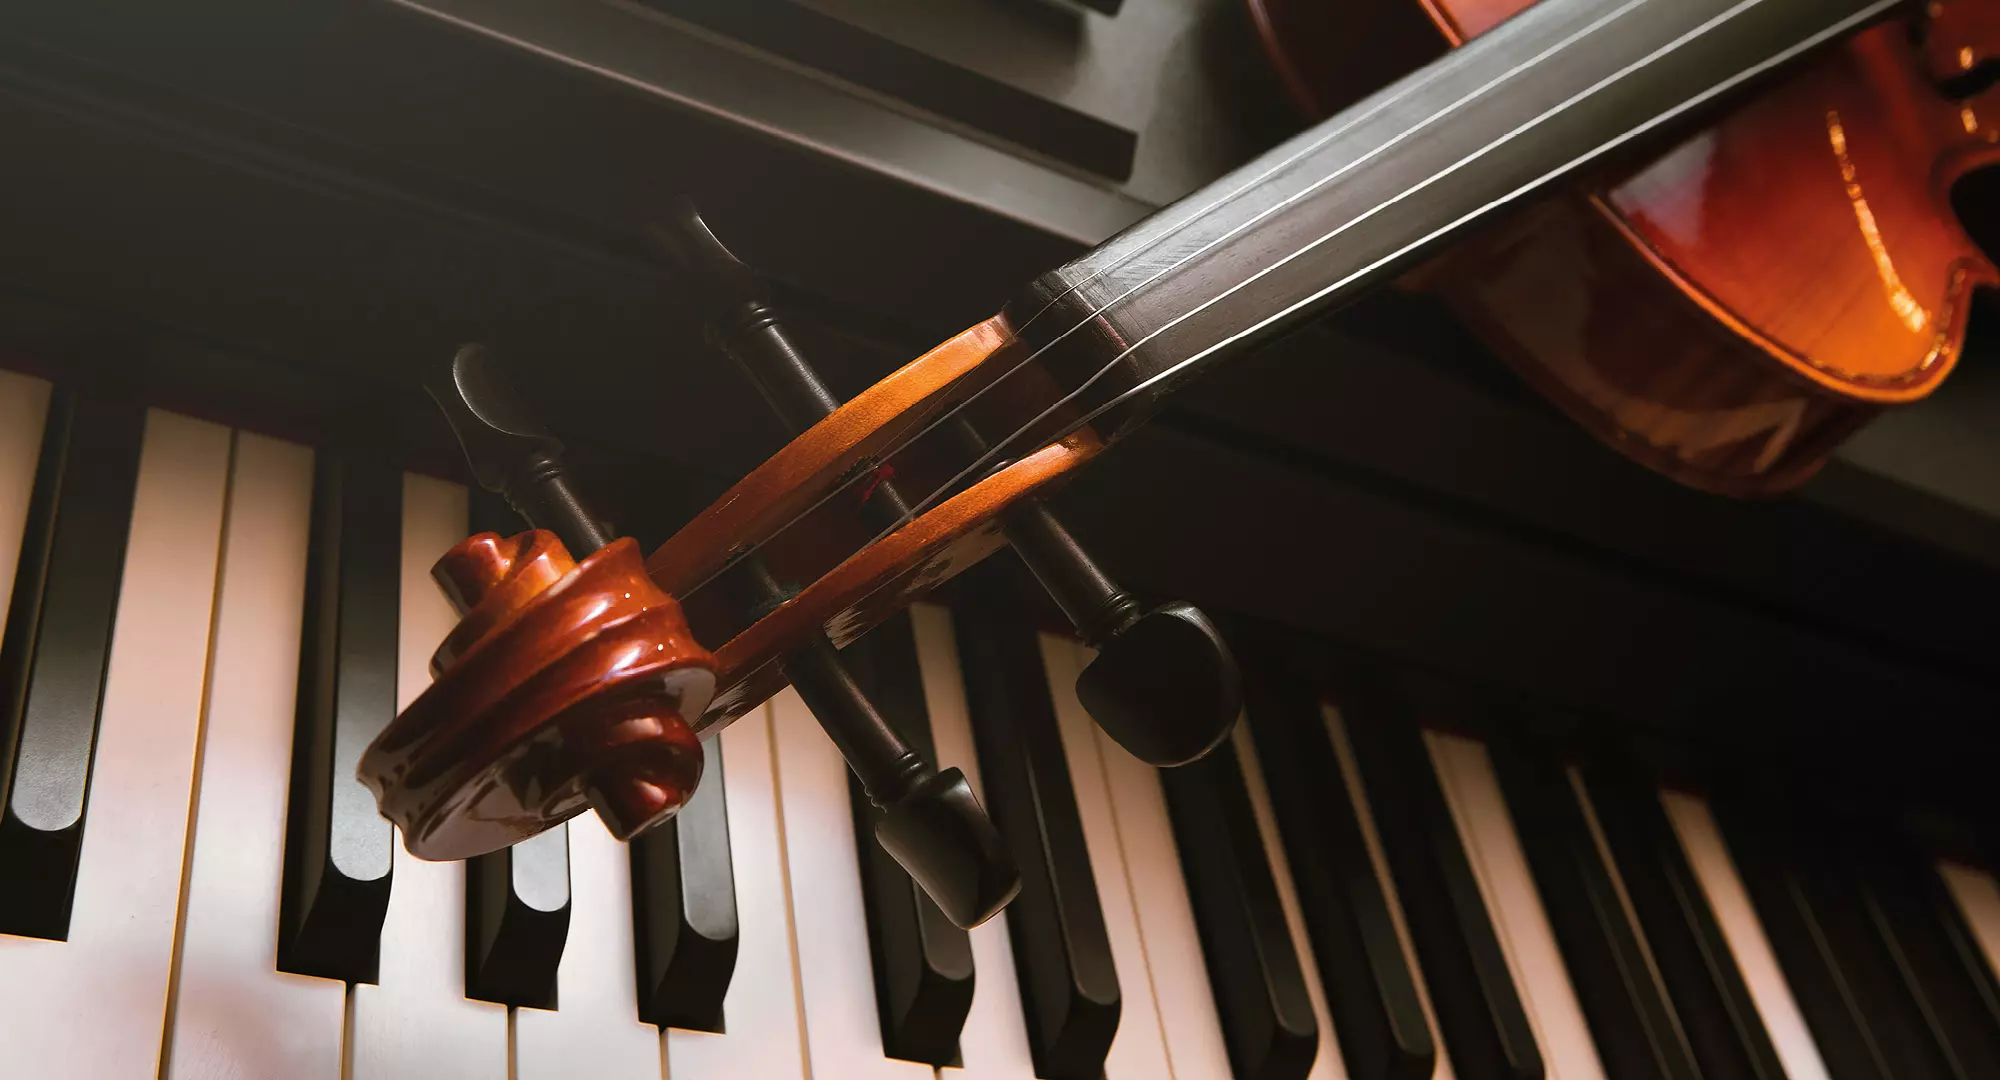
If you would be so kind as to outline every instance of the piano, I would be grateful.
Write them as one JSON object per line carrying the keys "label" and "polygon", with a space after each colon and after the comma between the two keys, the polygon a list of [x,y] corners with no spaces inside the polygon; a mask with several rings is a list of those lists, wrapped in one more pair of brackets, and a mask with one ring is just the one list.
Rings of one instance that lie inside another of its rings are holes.
{"label": "piano", "polygon": [[[301,680],[325,680],[386,718],[426,684],[428,654],[455,621],[426,578],[429,562],[472,526],[466,489],[424,474],[316,468],[313,448],[159,409],[108,407],[28,375],[0,374],[0,565],[11,577],[7,682],[16,730],[0,849],[10,863],[0,913],[0,1037],[9,1075],[43,1078],[164,1077],[1381,1077],[1986,1076],[2000,1066],[2000,883],[1978,851],[1889,809],[1774,798],[1771,777],[1669,770],[1604,732],[1536,721],[1531,708],[1393,666],[1355,664],[1324,683],[1255,664],[1249,708],[1227,746],[1205,762],[1164,773],[1133,759],[1089,722],[1071,688],[1085,650],[976,589],[952,608],[924,603],[854,648],[895,721],[971,776],[1025,865],[1025,891],[1006,915],[968,933],[944,925],[867,840],[843,762],[789,690],[719,735],[721,768],[679,822],[674,888],[636,887],[635,868],[658,850],[618,844],[589,816],[572,821],[555,860],[516,859],[512,882],[481,886],[466,865],[422,863],[390,847],[380,923],[335,959],[286,957],[298,904],[366,907],[367,893],[306,880],[287,861],[332,847],[374,809],[334,796],[300,820],[317,789],[301,743],[339,736],[364,705],[321,709]],[[484,934],[468,897],[560,910],[559,958],[531,1004],[470,985],[481,968],[535,963],[533,936]],[[714,959],[660,963],[662,928],[728,943],[717,1011],[641,1018],[716,987]],[[331,543],[353,588],[322,588]],[[340,626],[330,668],[305,638]],[[387,513],[363,514],[364,486],[386,484]],[[349,512],[340,529],[323,526],[333,484]],[[372,955],[346,979],[301,973]],[[68,866],[74,889],[30,904]],[[367,878],[364,862],[329,860],[326,872]]]}
{"label": "piano", "polygon": [[[25,0],[0,16],[0,129],[23,166],[0,174],[0,724],[0,1078],[1154,1078],[1964,1080],[2000,1075],[2000,857],[1986,788],[2000,677],[1986,631],[2000,588],[1992,381],[1970,362],[1950,394],[1863,439],[1796,501],[1743,507],[1680,491],[1611,457],[1512,387],[1466,335],[1418,298],[1387,297],[1303,331],[1175,409],[1064,493],[1064,517],[1140,589],[1201,601],[1251,663],[1249,706],[1222,752],[1165,773],[1134,760],[1088,721],[1071,687],[1086,656],[1002,563],[852,646],[848,659],[905,737],[967,773],[1025,867],[1024,893],[1004,916],[967,933],[948,926],[869,839],[867,807],[796,694],[783,693],[712,740],[710,780],[672,828],[620,846],[588,815],[499,857],[442,865],[409,858],[351,775],[358,748],[428,682],[430,654],[455,621],[427,572],[467,532],[511,523],[467,478],[409,371],[473,336],[564,364],[540,385],[583,474],[595,468],[628,532],[654,542],[780,437],[749,388],[700,348],[689,310],[628,243],[651,194],[690,186],[775,277],[837,380],[860,387],[1027,279],[1255,149],[1171,132],[1220,130],[1229,86],[1171,47],[1224,9],[1208,0],[1024,19],[1074,19],[1191,91],[1123,103],[1067,99],[1064,121],[1018,98],[992,131],[816,68],[691,3],[580,2],[566,19],[506,0],[181,4]],[[1470,461],[1446,433],[1471,427],[1501,451]],[[963,242],[986,256],[938,274],[937,248]],[[814,0],[871,33],[886,17]],[[645,423],[668,400],[682,423]]]}

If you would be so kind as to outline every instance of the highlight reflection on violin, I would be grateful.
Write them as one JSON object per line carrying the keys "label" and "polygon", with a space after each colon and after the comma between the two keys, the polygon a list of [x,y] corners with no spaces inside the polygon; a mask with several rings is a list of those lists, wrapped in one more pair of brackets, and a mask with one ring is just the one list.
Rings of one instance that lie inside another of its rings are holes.
{"label": "highlight reflection on violin", "polygon": [[[1927,396],[1950,372],[1962,348],[1971,289],[1996,284],[1995,266],[1964,234],[1950,204],[1951,185],[1966,173],[2000,159],[2000,93],[1994,90],[2000,23],[1982,0],[1916,3],[1687,124],[1626,150],[1570,193],[1498,225],[1417,276],[1551,400],[1621,451],[1686,483],[1739,496],[1781,492],[1812,476],[1832,448],[1882,410]],[[1264,43],[1299,111],[1315,120],[1345,106],[1360,88],[1345,80],[1358,62],[1415,64],[1485,33],[1527,5],[1516,0],[1392,0],[1359,6],[1404,29],[1387,40],[1333,32],[1328,7],[1294,0],[1248,0]]]}
{"label": "highlight reflection on violin", "polygon": [[[1102,656],[1084,700],[1125,745],[1164,766],[1198,756],[1224,737],[1238,707],[1234,662],[1204,615],[1180,604],[1141,614],[1039,505],[1038,498],[1148,418],[1172,390],[1249,345],[1407,271],[1455,239],[1469,242],[1425,278],[1498,336],[1557,401],[1652,464],[1711,488],[1760,492],[1795,482],[1877,408],[1921,395],[1951,368],[1967,290],[1993,273],[1942,213],[1942,187],[1896,183],[1945,161],[1947,176],[1988,152],[1977,94],[1948,98],[1915,42],[1959,34],[1978,73],[1979,22],[1876,0],[1546,0],[1341,112],[1295,76],[1295,90],[1330,118],[1023,289],[1001,312],[840,405],[786,335],[755,279],[685,206],[659,224],[661,253],[698,283],[713,339],[741,363],[799,435],[647,558],[652,583],[684,603],[695,639],[714,647],[712,699],[679,698],[677,739],[716,731],[789,681],[798,687],[884,814],[876,836],[962,926],[990,917],[1018,888],[1018,872],[962,777],[936,771],[890,731],[841,667],[834,650],[1003,544],[1013,544]],[[481,476],[541,528],[582,532],[589,513],[553,491],[563,469],[545,433],[465,358],[434,386]],[[587,789],[601,809],[635,801],[572,780],[591,765],[561,757],[525,771],[511,741],[451,767],[480,780],[477,812],[493,842],[557,822],[583,805],[544,793]],[[469,719],[419,705],[386,732],[362,769],[391,819],[451,832],[473,799],[445,789],[414,805],[398,771],[460,753]],[[563,642],[510,642],[504,625],[478,647],[533,667],[564,661]],[[1282,59],[1292,55],[1281,6],[1260,8]],[[673,791],[648,785],[649,823],[672,814]],[[1633,289],[1651,279],[1668,299],[1633,311]],[[428,697],[448,694],[470,663],[444,669]],[[1599,196],[1566,196],[1583,178],[1612,176]],[[1634,167],[1638,146],[1669,149]]]}

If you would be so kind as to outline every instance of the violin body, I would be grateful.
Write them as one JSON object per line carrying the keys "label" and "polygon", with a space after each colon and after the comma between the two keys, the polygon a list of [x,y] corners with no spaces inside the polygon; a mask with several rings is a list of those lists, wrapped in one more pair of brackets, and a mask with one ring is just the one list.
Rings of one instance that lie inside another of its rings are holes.
{"label": "violin body", "polygon": [[[2000,100],[1981,67],[2000,45],[2000,5],[1983,0],[1941,0],[1907,10],[1803,62],[1699,122],[1627,153],[1572,191],[1488,230],[1411,276],[1410,283],[1435,293],[1546,397],[1617,449],[1683,483],[1724,494],[1753,497],[1787,490],[1812,475],[1834,447],[1882,410],[1928,395],[1950,372],[1960,351],[1972,289],[1996,283],[1996,268],[1961,229],[1950,206],[1950,188],[1965,173],[2000,158]],[[1247,0],[1259,34],[1291,98],[1310,119],[1337,112],[1357,93],[1357,67],[1424,63],[1435,50],[1463,45],[1529,5],[1523,0]]]}
{"label": "violin body", "polygon": [[[716,645],[717,693],[697,731],[724,724],[782,685],[777,662],[802,633],[823,632],[839,645],[1004,544],[1000,520],[1012,502],[1045,492],[1148,417],[1169,392],[1251,343],[1403,274],[1450,242],[1498,270],[1478,276],[1497,322],[1546,310],[1540,298],[1509,311],[1499,290],[1557,288],[1532,281],[1542,214],[1566,212],[1568,187],[1549,187],[1550,163],[1575,171],[1600,152],[1589,107],[1622,108],[1643,125],[1681,117],[1666,101],[1708,101],[1716,64],[1745,61],[1711,24],[1727,4],[1707,0],[1553,1],[1458,51],[1451,66],[1407,77],[1030,284],[997,315],[932,350],[832,412],[733,487],[647,559],[648,572],[664,591],[684,599],[697,636]],[[1611,374],[1658,415],[1661,401],[1710,402],[1712,415],[1804,414],[1775,436],[1769,423],[1736,441],[1786,451],[1769,468],[1740,470],[1752,482],[1791,468],[1798,479],[1881,404],[1851,402],[1775,364],[1719,384],[1693,385],[1694,363],[1651,377],[1637,360]],[[752,620],[716,601],[715,577],[751,548],[800,591]],[[1848,55],[1850,25],[1867,38],[1895,25],[1873,21],[1894,5],[1800,0],[1786,10],[1826,20],[1828,43],[1798,62],[1809,66]],[[855,525],[856,498],[885,467],[913,492],[935,492],[899,530],[881,537]],[[1925,333],[1910,383],[1881,379],[1882,400],[1917,398],[1948,369],[1957,352]],[[1685,55],[1642,72],[1651,85],[1609,92],[1656,44],[1716,32],[1715,59]],[[1703,351],[1687,329],[1655,322],[1630,334],[1657,367]],[[1930,231],[1957,261],[1959,294],[1993,271],[1952,225]],[[962,413],[996,446],[973,463],[936,429],[938,418]],[[1578,305],[1595,320],[1622,292],[1589,273],[1573,274]],[[1819,313],[1776,310],[1812,344]],[[1883,112],[1859,86],[1848,109],[1868,122]],[[1716,474],[1735,457],[1711,450],[1691,459]],[[1746,353],[1707,325],[1708,338],[1739,362]],[[1766,190],[1781,203],[1790,178],[1775,174]],[[1600,273],[1648,270],[1607,257]],[[1764,274],[1744,247],[1743,281]],[[1587,97],[1585,108],[1550,110],[1547,105]],[[1838,203],[1851,229],[1856,210],[1843,194]],[[1883,306],[1851,302],[1857,320]],[[1502,83],[1520,90],[1518,98],[1486,92]],[[1795,63],[1775,88],[1796,85]],[[1523,55],[1561,58],[1524,66]]]}
{"label": "violin body", "polygon": [[[1029,518],[1038,498],[1149,418],[1175,389],[1258,343],[1400,277],[1455,244],[1488,268],[1466,301],[1556,289],[1532,254],[1551,230],[1492,223],[1581,210],[1538,209],[1608,165],[1615,151],[1671,130],[1902,10],[1897,0],[1546,0],[1026,285],[1003,309],[842,404],[819,386],[796,382],[766,400],[801,417],[800,432],[638,565],[564,485],[555,442],[470,347],[432,389],[480,478],[548,536],[475,538],[440,570],[464,592],[468,647],[378,741],[362,765],[385,810],[450,853],[527,836],[593,804],[622,836],[671,815],[693,781],[692,738],[714,733],[791,681],[896,827],[877,836],[963,926],[989,916],[1019,882],[961,776],[927,770],[838,669],[837,648],[1005,544],[1013,545],[1099,653],[1078,688],[1102,728],[1158,765],[1191,760],[1224,736],[1237,713],[1232,664],[1214,630],[1186,604],[1138,614],[1049,517]],[[1867,386],[1861,406],[1777,364],[1724,385],[1691,385],[1702,365],[1607,372],[1613,403],[1705,402],[1738,389],[1759,409],[1800,413],[1782,439],[1758,433],[1769,463],[1736,471],[1756,481],[1808,470],[1807,458],[1865,420],[1864,409],[1920,395],[1951,366],[1965,289],[1994,275],[1953,229],[1931,234],[1954,258],[1937,281],[1909,270],[1904,286],[1929,319],[1916,360],[1893,367],[1861,349],[1817,354],[1865,370],[1825,381]],[[478,551],[556,551],[559,539],[574,566],[519,587]],[[710,237],[681,228],[665,246],[718,271],[710,278],[729,293],[745,271]],[[1596,332],[1599,276],[1638,273],[1611,258],[1572,281],[1568,324]],[[723,340],[764,340],[776,320],[754,294],[709,325]],[[1913,91],[1884,105],[1861,93],[1839,99],[1860,132],[1887,129]],[[592,597],[631,601],[640,613],[542,634]],[[530,716],[489,686],[500,672],[539,688],[547,670],[547,716]],[[1814,348],[1831,335],[1783,301],[1754,312]],[[1657,324],[1633,334],[1657,365],[1694,348],[1678,328]],[[1191,739],[1157,738],[1145,727],[1181,702],[1227,706],[1192,710]],[[767,339],[767,371],[804,367],[791,344]],[[1876,168],[1874,139],[1850,135],[1845,161]],[[1648,204],[1665,237],[1680,237],[1669,199]],[[1690,464],[1738,466],[1736,447],[1688,456]],[[620,636],[640,616],[660,620],[656,642]],[[1741,281],[1771,276],[1749,251],[1736,267]],[[1642,429],[1626,412],[1616,420],[1674,446],[1661,424]],[[1829,310],[1869,312],[1868,300],[1851,296]],[[1878,217],[1901,228],[1903,207],[1886,203]],[[1748,154],[1732,140],[1713,156]],[[1839,202],[1853,221],[1859,195]],[[1793,182],[1774,173],[1774,198]]]}

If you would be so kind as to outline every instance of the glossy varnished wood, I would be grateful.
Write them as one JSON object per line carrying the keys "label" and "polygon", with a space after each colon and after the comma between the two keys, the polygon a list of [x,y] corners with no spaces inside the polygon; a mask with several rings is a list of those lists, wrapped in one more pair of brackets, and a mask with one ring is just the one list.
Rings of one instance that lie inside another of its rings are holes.
{"label": "glossy varnished wood", "polygon": [[778,570],[809,584],[717,646],[718,692],[696,730],[710,731],[781,687],[777,660],[815,634],[843,643],[1001,545],[997,517],[1014,503],[1042,492],[1149,415],[1167,393],[1247,344],[1388,279],[1448,237],[1597,160],[1611,143],[1674,119],[1730,82],[1747,80],[1888,10],[1888,0],[1756,0],[1732,6],[1705,0],[1550,0],[1510,26],[1262,156],[1020,291],[1002,312],[912,363],[815,424],[710,507],[648,559],[654,582],[677,596],[697,589],[749,549],[768,554],[794,533],[824,549],[817,527],[787,528],[847,490],[859,491],[899,449],[897,484],[906,494],[907,441],[958,400],[983,395],[973,418],[992,449],[975,464],[946,466],[928,512],[842,558]]}
{"label": "glossy varnished wood", "polygon": [[[1786,490],[1813,474],[1831,449],[1884,408],[1924,397],[1951,371],[1962,343],[1971,289],[1996,281],[1994,267],[1961,230],[1948,200],[1955,179],[1995,158],[1997,95],[1951,100],[1939,80],[1971,70],[2000,43],[2000,33],[1974,0],[1920,6],[1832,47],[1709,118],[1600,171],[1580,188],[1479,237],[1418,275],[1553,402],[1621,451],[1686,483],[1741,496]],[[1315,5],[1288,0],[1248,0],[1286,88],[1308,116],[1329,115],[1363,90],[1334,75],[1357,63],[1417,65],[1436,48],[1461,45],[1528,7],[1526,0],[1385,0],[1357,5],[1359,18],[1396,19],[1388,10],[1420,10],[1435,39],[1407,29],[1388,43],[1394,60],[1384,60],[1377,42],[1335,33]]]}
{"label": "glossy varnished wood", "polygon": [[455,546],[432,572],[462,617],[432,660],[438,678],[363,755],[361,773],[419,858],[452,859],[478,854],[526,838],[593,805],[621,840],[685,802],[700,776],[701,749],[680,711],[698,714],[712,684],[711,658],[689,635],[678,604],[645,578],[635,542],[621,538],[576,563],[551,532],[533,531],[508,539],[482,533]]}
{"label": "glossy varnished wood", "polygon": [[732,487],[647,559],[647,570],[662,589],[677,597],[694,591],[743,549],[769,539],[849,477],[849,470],[893,449],[899,438],[912,435],[938,413],[974,390],[976,381],[965,378],[1012,340],[1012,333],[997,316],[973,326],[880,381],[807,430]]}
{"label": "glossy varnished wood", "polygon": [[[1045,489],[1090,460],[1102,446],[1088,429],[1024,455],[938,503],[875,543],[840,549],[821,532],[815,511],[840,500],[857,505],[874,486],[860,475],[871,468],[879,481],[892,475],[886,459],[924,433],[942,415],[1026,364],[1003,317],[997,316],[968,329],[890,375],[814,424],[732,488],[647,558],[646,570],[658,588],[673,596],[701,595],[704,586],[745,552],[771,541],[786,555],[805,549],[808,586],[722,641],[715,651],[717,691],[694,726],[701,734],[718,729],[784,686],[778,662],[810,634],[823,632],[839,647],[854,641],[882,620],[1005,544],[998,516],[1010,506]],[[1031,368],[1013,377],[1000,398],[1042,388],[1046,378]],[[959,466],[938,461],[918,463],[944,476]],[[1047,402],[1031,394],[1016,408],[1040,408]]]}
{"label": "glossy varnished wood", "polygon": [[1009,507],[1045,489],[1092,459],[1102,447],[1094,437],[1081,433],[1026,456],[942,503],[876,544],[865,547],[715,651],[718,691],[699,728],[704,731],[763,701],[783,685],[777,663],[804,635],[821,628],[837,645],[845,643],[1006,544],[998,517]]}
{"label": "glossy varnished wood", "polygon": [[894,532],[838,563],[807,567],[804,590],[718,647],[719,691],[698,730],[723,723],[781,686],[774,662],[809,635],[824,632],[839,645],[999,545],[995,519],[1010,504],[1037,493],[1151,414],[1166,394],[1245,345],[1387,279],[1454,234],[1599,159],[1610,145],[1673,120],[1732,83],[1748,80],[1889,10],[1888,0],[1757,0],[1733,6],[1702,0],[1549,0],[1521,19],[1260,157],[1020,291],[1003,311],[914,362],[817,423],[732,489],[648,560],[655,582],[677,596],[696,589],[748,549],[769,546],[788,526],[883,464],[953,402],[997,385],[998,372],[1022,371],[973,420],[992,424],[990,452],[947,482],[976,477],[980,467],[1013,460]]}
{"label": "glossy varnished wood", "polygon": [[[651,585],[620,569],[588,588],[573,584],[618,544],[570,569],[529,563],[526,577],[498,567],[514,557],[460,550],[480,591],[498,589],[492,613],[476,610],[440,655],[441,681],[392,727],[365,768],[395,817],[426,819],[406,832],[413,851],[439,858],[492,846],[594,805],[620,835],[630,835],[686,798],[695,734],[716,730],[782,686],[781,661],[812,641],[844,643],[1001,545],[1000,515],[1043,493],[1149,416],[1169,392],[1221,360],[1402,271],[1473,225],[1598,163],[1611,147],[1651,131],[1892,8],[1893,0],[1549,0],[1346,114],[1281,146],[1020,291],[1001,314],[973,327],[827,415],[749,475],[646,560]],[[891,477],[917,510],[872,540],[850,508]],[[675,601],[687,596],[697,631],[716,647],[712,698],[676,650],[697,650],[678,618],[638,625]],[[720,578],[752,551],[773,580],[756,603],[729,612]],[[923,435],[963,420],[988,448],[975,461],[930,459]],[[672,683],[656,702],[601,693],[592,673],[613,670],[637,680]],[[650,767],[630,744],[611,747],[628,734],[653,750]],[[616,635],[571,627],[601,618],[619,627]],[[649,644],[669,654],[642,662],[626,652]],[[519,617],[505,612],[532,594]]]}

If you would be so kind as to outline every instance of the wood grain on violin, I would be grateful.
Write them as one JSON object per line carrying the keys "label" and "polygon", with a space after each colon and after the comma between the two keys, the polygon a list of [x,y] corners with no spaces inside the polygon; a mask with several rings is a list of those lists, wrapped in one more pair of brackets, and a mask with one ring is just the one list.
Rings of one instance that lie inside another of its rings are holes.
{"label": "wood grain on violin", "polygon": [[659,817],[660,804],[682,805],[700,778],[702,749],[680,709],[699,715],[709,696],[711,658],[688,634],[678,604],[644,577],[635,541],[620,538],[577,563],[551,532],[530,531],[505,540],[485,532],[456,545],[434,568],[433,574],[462,619],[432,659],[434,682],[366,751],[359,770],[415,855],[432,859],[460,859],[510,844],[592,806],[622,840]]}
{"label": "wood grain on violin", "polygon": [[[1619,450],[1683,482],[1734,495],[1783,491],[1813,474],[1833,447],[1886,407],[1926,396],[1950,372],[1962,343],[1970,290],[2000,278],[1959,226],[1948,201],[1951,184],[1966,172],[2000,158],[2000,95],[1966,78],[2000,48],[2000,23],[1984,0],[1939,0],[1858,34],[1799,65],[1700,125],[1625,155],[1577,190],[1475,238],[1414,278],[1439,294],[1535,387]],[[1254,20],[1291,96],[1307,115],[1318,119],[1345,105],[1359,91],[1336,76],[1365,47],[1371,63],[1417,65],[1440,49],[1474,40],[1529,5],[1521,0],[1385,0],[1355,5],[1405,29],[1389,43],[1403,55],[1385,59],[1379,43],[1332,32],[1334,16],[1300,0],[1249,0]]]}
{"label": "wood grain on violin", "polygon": [[[553,533],[476,537],[454,549],[434,572],[466,619],[433,664],[440,678],[371,748],[362,771],[418,856],[449,858],[487,850],[594,805],[622,838],[677,808],[700,774],[697,738],[765,699],[807,658],[834,680],[837,647],[1001,546],[1000,515],[1047,490],[1149,417],[1171,391],[1243,349],[1401,274],[1445,244],[1597,164],[1604,156],[1890,12],[1896,0],[1547,0],[1030,284],[998,314],[928,353],[810,426],[641,564],[631,540],[618,540],[574,562]],[[460,350],[449,381],[432,387],[485,485],[536,504],[579,553],[609,537],[560,479],[559,445],[499,383],[478,349]],[[875,487],[890,480],[910,509],[881,530],[861,513]],[[735,603],[721,579],[754,571],[758,600]],[[983,890],[961,926],[992,914]],[[931,823],[978,818],[967,788],[961,813]]]}
{"label": "wood grain on violin", "polygon": [[[946,342],[814,425],[722,497],[647,560],[656,583],[686,600],[696,635],[717,645],[718,692],[698,731],[725,723],[781,686],[773,662],[810,631],[844,642],[999,546],[996,517],[1016,501],[1040,493],[1152,414],[1169,392],[1224,359],[1409,268],[1447,241],[1574,174],[1617,146],[1670,123],[1731,89],[1864,26],[1894,6],[1893,0],[1545,0],[1520,17],[1254,160],[1025,288],[999,315]],[[801,591],[772,611],[718,618],[702,586],[752,550]],[[918,513],[884,537],[857,526],[857,497],[886,464]],[[970,463],[931,432],[953,416],[969,417],[991,449]]]}

